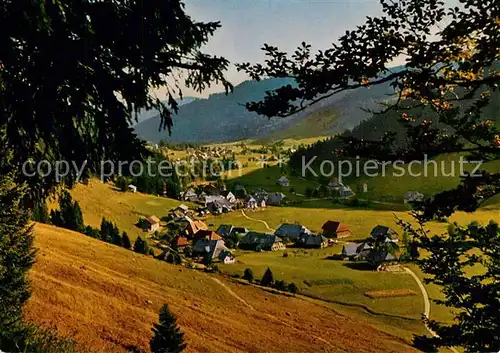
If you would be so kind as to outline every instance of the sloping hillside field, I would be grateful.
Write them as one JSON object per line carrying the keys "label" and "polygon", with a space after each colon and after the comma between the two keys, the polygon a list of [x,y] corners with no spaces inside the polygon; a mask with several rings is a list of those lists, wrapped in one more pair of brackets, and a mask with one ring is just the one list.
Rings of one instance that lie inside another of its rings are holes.
{"label": "sloping hillside field", "polygon": [[374,327],[365,319],[342,314],[316,303],[266,292],[260,289],[235,283],[224,278],[167,264],[73,232],[38,223],[35,227],[38,260],[31,274],[33,294],[26,311],[28,319],[48,327],[56,327],[62,335],[72,335],[77,342],[96,351],[123,352],[132,345],[147,350],[153,322],[157,320],[157,313],[163,303],[168,303],[178,317],[179,324],[186,335],[188,346],[187,352],[259,352],[395,352],[414,351],[405,342]]}

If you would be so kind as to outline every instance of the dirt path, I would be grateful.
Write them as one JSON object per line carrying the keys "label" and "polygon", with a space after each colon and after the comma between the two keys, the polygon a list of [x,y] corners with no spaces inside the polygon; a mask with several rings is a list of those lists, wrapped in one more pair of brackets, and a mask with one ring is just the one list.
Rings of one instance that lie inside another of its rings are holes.
{"label": "dirt path", "polygon": [[250,304],[242,298],[239,296],[221,281],[220,280],[216,278],[211,276],[210,278],[216,282],[220,285],[233,297],[245,305],[249,308],[254,311],[256,311],[256,309]]}
{"label": "dirt path", "polygon": [[[421,291],[424,301],[424,315],[428,320],[430,317],[430,302],[429,297],[424,285],[417,275],[410,269],[404,266],[404,270],[414,278],[418,285]],[[425,324],[425,326],[428,332],[434,337],[439,337],[433,330],[429,328],[427,324]],[[449,349],[454,353],[459,353],[455,348],[451,347],[446,347]]]}
{"label": "dirt path", "polygon": [[249,216],[245,214],[244,210],[241,210],[242,215],[246,218],[250,220],[259,222],[264,224],[269,231],[274,232],[275,230],[269,227],[268,223],[262,220],[257,219],[249,217]]}
{"label": "dirt path", "polygon": [[[212,276],[209,277],[221,286],[233,297],[242,303],[246,306],[253,311],[257,312],[264,315],[270,319],[278,323],[297,331],[301,331],[300,329],[290,324],[285,321],[281,320],[273,315],[265,313],[258,311],[249,303],[242,298],[227,286],[223,282],[216,278]],[[328,345],[329,347],[334,348],[334,347],[330,342],[323,338],[318,336],[312,336],[316,339]]]}

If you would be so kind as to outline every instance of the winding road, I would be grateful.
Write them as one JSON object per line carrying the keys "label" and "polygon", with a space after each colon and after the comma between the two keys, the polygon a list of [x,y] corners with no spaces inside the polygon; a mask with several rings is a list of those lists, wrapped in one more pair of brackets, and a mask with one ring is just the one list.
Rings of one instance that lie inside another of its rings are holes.
{"label": "winding road", "polygon": [[242,215],[246,218],[250,220],[259,222],[264,224],[269,231],[274,232],[275,230],[269,227],[268,223],[262,220],[257,219],[249,217],[249,216],[245,214],[244,210],[241,210]]}
{"label": "winding road", "polygon": [[[405,271],[406,272],[412,276],[417,283],[421,291],[424,301],[424,315],[428,320],[430,317],[430,302],[429,297],[424,285],[418,276],[410,269],[406,267],[403,267]],[[433,330],[429,328],[427,324],[425,322],[425,326],[428,332],[434,337],[440,337]],[[459,353],[455,348],[451,347],[446,347],[448,348],[454,353]]]}

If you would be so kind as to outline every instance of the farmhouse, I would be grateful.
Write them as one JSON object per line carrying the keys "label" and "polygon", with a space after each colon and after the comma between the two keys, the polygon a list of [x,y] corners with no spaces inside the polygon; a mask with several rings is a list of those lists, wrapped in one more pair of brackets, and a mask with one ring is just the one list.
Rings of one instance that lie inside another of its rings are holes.
{"label": "farmhouse", "polygon": [[208,226],[203,222],[199,220],[193,220],[189,217],[187,216],[183,219],[188,222],[187,223],[186,228],[184,228],[184,232],[187,236],[192,237],[201,229],[202,230],[207,230]]}
{"label": "farmhouse", "polygon": [[257,200],[253,197],[249,195],[245,198],[244,203],[245,208],[253,209],[258,208]]}
{"label": "farmhouse", "polygon": [[223,250],[223,251],[220,252],[219,256],[219,260],[225,264],[231,264],[235,263],[235,257],[231,252]]}
{"label": "farmhouse", "polygon": [[308,235],[301,236],[296,243],[297,246],[311,248],[324,248],[328,247],[329,243],[327,238],[321,235],[306,234]]}
{"label": "farmhouse", "polygon": [[174,241],[175,246],[178,250],[182,250],[191,245],[187,239],[186,237],[181,236],[177,236]]}
{"label": "farmhouse", "polygon": [[275,235],[283,238],[287,238],[291,240],[296,241],[302,236],[303,236],[311,234],[313,233],[305,227],[299,224],[295,224],[283,223],[285,224],[281,224],[275,232]]}
{"label": "farmhouse", "polygon": [[223,238],[218,234],[210,230],[197,230],[199,231],[194,234],[194,239],[199,239],[216,240],[220,240]]}
{"label": "farmhouse", "polygon": [[290,183],[289,179],[284,176],[280,177],[277,181],[277,184],[284,187],[288,187],[290,184]]}
{"label": "farmhouse", "polygon": [[185,201],[193,202],[197,202],[199,201],[198,196],[193,190],[186,190],[182,195],[182,199]]}
{"label": "farmhouse", "polygon": [[249,232],[243,237],[239,243],[239,247],[244,250],[267,251],[272,251],[283,250],[286,248],[281,238],[274,235],[254,232]]}
{"label": "farmhouse", "polygon": [[222,224],[224,225],[220,225],[215,232],[225,238],[229,236],[237,234],[244,234],[248,233],[248,229],[244,227],[237,227],[230,225],[226,224]]}
{"label": "farmhouse", "polygon": [[207,253],[212,260],[213,260],[218,258],[220,254],[224,251],[229,253],[229,249],[225,245],[224,240],[213,240],[201,239],[196,241],[193,247],[193,256],[203,256]]}
{"label": "farmhouse", "polygon": [[397,242],[397,238],[398,234],[392,229],[388,227],[380,225],[377,225],[377,226],[373,228],[370,234],[371,237],[376,240],[380,240],[391,239],[395,236]]}
{"label": "farmhouse", "polygon": [[153,215],[145,219],[145,224],[146,224],[148,228],[146,229],[150,232],[154,232],[158,230],[160,226],[160,219],[157,217]]}
{"label": "farmhouse", "polygon": [[222,192],[222,196],[226,198],[226,200],[230,202],[232,204],[236,203],[237,200],[236,197],[231,191],[226,190]]}
{"label": "farmhouse", "polygon": [[409,191],[404,194],[404,203],[406,204],[417,201],[422,201],[424,197],[425,196],[421,193],[417,191]]}
{"label": "farmhouse", "polygon": [[211,212],[211,213],[216,214],[226,213],[232,211],[232,209],[233,205],[227,200],[222,196],[217,196],[212,198],[211,196],[207,196],[207,199],[211,200],[213,200],[206,204],[207,209]]}
{"label": "farmhouse", "polygon": [[180,204],[176,209],[176,211],[181,212],[179,213],[185,214],[189,211],[189,207],[183,204]]}
{"label": "farmhouse", "polygon": [[351,243],[352,244],[347,244],[343,246],[342,251],[342,257],[344,258],[353,259],[357,256],[359,244]]}
{"label": "farmhouse", "polygon": [[352,231],[345,224],[338,221],[332,221],[328,220],[322,227],[323,235],[329,238],[343,238],[352,235]]}
{"label": "farmhouse", "polygon": [[283,193],[277,192],[273,193],[271,193],[267,194],[267,204],[270,205],[281,205],[282,202],[286,197]]}
{"label": "farmhouse", "polygon": [[128,184],[128,190],[131,192],[136,193],[137,191],[137,187],[134,185],[130,184],[129,186]]}

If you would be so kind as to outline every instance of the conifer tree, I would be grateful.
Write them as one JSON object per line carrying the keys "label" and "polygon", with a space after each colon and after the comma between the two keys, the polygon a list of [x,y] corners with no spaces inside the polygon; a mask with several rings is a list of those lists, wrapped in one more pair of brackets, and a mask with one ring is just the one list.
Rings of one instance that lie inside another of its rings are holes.
{"label": "conifer tree", "polygon": [[9,176],[0,175],[0,205],[4,206],[0,208],[0,332],[0,347],[10,340],[9,336],[20,322],[22,315],[23,306],[29,298],[30,294],[29,282],[27,274],[35,259],[35,251],[33,247],[33,240],[32,227],[28,226],[29,212],[23,208],[22,199],[25,193],[25,188],[16,185]]}
{"label": "conifer tree", "polygon": [[120,246],[122,246],[123,242],[123,240],[120,234],[118,227],[115,225],[113,225],[112,230],[112,244]]}
{"label": "conifer tree", "polygon": [[149,250],[148,243],[139,236],[136,240],[134,244],[134,251],[137,253],[144,254],[148,254]]}
{"label": "conifer tree", "polygon": [[123,232],[122,235],[122,246],[127,249],[131,249],[132,245],[127,233],[125,232]]}
{"label": "conifer tree", "polygon": [[261,280],[260,284],[264,286],[270,286],[272,283],[273,285],[274,279],[273,274],[269,267],[267,268]]}
{"label": "conifer tree", "polygon": [[153,333],[153,337],[150,342],[151,353],[180,353],[188,346],[184,341],[184,334],[177,325],[177,320],[175,315],[169,310],[168,305],[164,304],[160,310],[159,319],[159,323],[154,324]]}

